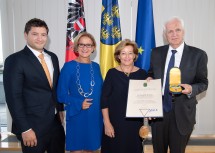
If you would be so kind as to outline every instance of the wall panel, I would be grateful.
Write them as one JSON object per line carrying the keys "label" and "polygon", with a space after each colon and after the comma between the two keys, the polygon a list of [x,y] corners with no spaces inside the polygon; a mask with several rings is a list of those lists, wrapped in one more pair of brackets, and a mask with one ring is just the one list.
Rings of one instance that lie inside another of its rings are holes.
{"label": "wall panel", "polygon": [[[214,95],[215,77],[214,71],[215,63],[215,56],[214,52],[215,48],[215,1],[213,0],[157,0],[153,0],[155,33],[156,37],[156,45],[159,46],[164,44],[162,33],[162,26],[165,21],[172,16],[179,16],[184,19],[186,31],[185,42],[188,44],[201,48],[207,52],[209,60],[208,65],[209,73],[209,87],[207,92],[200,95],[199,98],[200,99],[197,110],[197,123],[195,127],[194,134],[215,134],[215,111],[213,111],[215,107],[215,99]],[[6,6],[6,8],[1,8],[4,12],[3,22],[4,54],[4,59],[11,53],[23,48],[25,44],[23,33],[25,23],[31,18],[37,17],[45,20],[50,28],[49,41],[47,48],[57,54],[59,58],[61,67],[63,65],[65,57],[66,31],[67,13],[67,0],[2,0]],[[87,31],[91,33],[95,36],[97,43],[97,52],[94,53],[93,60],[99,62],[100,25],[102,0],[84,0],[84,4],[86,17]],[[122,34],[123,39],[128,38],[135,39],[137,6],[138,0],[119,0],[119,4]]]}

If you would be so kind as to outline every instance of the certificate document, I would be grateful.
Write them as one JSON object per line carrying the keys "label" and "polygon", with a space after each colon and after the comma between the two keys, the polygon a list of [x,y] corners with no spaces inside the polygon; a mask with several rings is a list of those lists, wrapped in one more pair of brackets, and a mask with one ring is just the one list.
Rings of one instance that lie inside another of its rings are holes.
{"label": "certificate document", "polygon": [[150,80],[148,83],[147,80],[130,80],[129,82],[129,86],[127,104],[126,117],[163,117],[162,97],[161,80],[162,79],[157,79],[153,80]]}

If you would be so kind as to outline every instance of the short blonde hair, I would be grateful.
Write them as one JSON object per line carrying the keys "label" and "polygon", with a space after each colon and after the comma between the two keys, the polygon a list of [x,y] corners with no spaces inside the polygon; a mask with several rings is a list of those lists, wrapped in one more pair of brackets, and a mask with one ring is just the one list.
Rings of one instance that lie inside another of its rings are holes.
{"label": "short blonde hair", "polygon": [[119,63],[121,63],[120,59],[119,59],[118,55],[120,55],[121,51],[127,46],[132,46],[133,48],[133,52],[135,55],[134,61],[136,61],[138,57],[138,47],[136,43],[137,42],[132,41],[129,39],[126,39],[122,40],[116,48],[115,51],[114,56],[115,60]]}
{"label": "short blonde hair", "polygon": [[79,51],[78,50],[79,41],[82,37],[86,37],[90,38],[93,44],[92,44],[96,50],[96,43],[95,39],[92,34],[85,32],[80,33],[78,36],[77,35],[74,41],[74,47],[73,47],[75,52]]}

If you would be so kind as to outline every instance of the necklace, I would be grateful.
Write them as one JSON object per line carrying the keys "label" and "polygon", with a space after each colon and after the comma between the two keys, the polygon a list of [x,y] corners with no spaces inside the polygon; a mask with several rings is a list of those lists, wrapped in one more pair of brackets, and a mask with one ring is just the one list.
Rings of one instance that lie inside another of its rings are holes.
{"label": "necklace", "polygon": [[134,67],[132,64],[132,70],[131,68],[130,72],[125,72],[121,66],[120,64],[120,67],[123,73],[128,77],[129,77],[129,76],[132,71]]}
{"label": "necklace", "polygon": [[90,94],[91,96],[93,92],[93,88],[95,84],[94,77],[94,73],[92,63],[90,65],[90,73],[91,77],[90,77],[91,79],[90,84],[90,88],[89,90],[91,91],[87,92],[84,92],[82,86],[81,87],[80,74],[80,65],[77,61],[76,70],[76,75],[77,79],[76,82],[78,90],[79,93],[86,98],[90,96]]}

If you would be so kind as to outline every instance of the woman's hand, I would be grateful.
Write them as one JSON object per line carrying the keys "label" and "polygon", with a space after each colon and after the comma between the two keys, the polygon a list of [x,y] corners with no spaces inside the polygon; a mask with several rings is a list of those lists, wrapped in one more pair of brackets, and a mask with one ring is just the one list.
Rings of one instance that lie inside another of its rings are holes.
{"label": "woman's hand", "polygon": [[114,129],[111,123],[109,122],[105,123],[104,122],[105,131],[105,135],[110,136],[108,137],[114,138],[115,136],[115,134]]}
{"label": "woman's hand", "polygon": [[91,101],[94,99],[85,99],[82,104],[82,109],[84,110],[89,109],[92,104]]}
{"label": "woman's hand", "polygon": [[154,79],[152,77],[148,77],[146,80],[148,81],[146,82],[151,82],[149,81]]}

